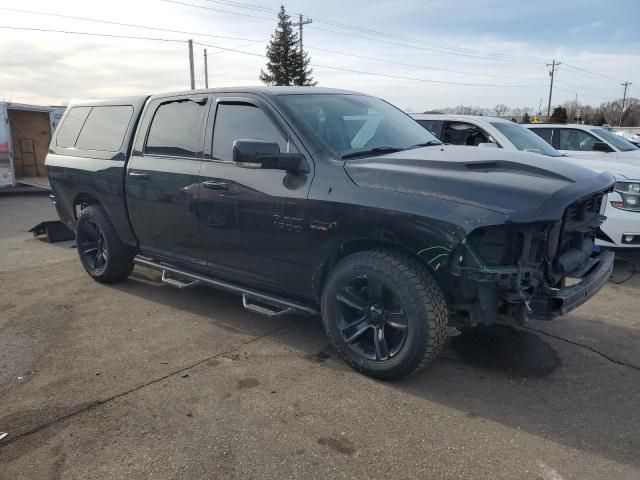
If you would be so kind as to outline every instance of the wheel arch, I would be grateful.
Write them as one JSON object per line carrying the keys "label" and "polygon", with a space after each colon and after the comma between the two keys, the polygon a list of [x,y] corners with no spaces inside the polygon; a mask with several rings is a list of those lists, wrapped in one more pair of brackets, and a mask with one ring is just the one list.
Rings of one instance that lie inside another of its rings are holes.
{"label": "wheel arch", "polygon": [[85,206],[92,205],[98,205],[103,206],[99,199],[95,196],[89,193],[85,192],[79,192],[74,196],[72,204],[73,208],[74,220],[77,222],[79,214],[78,206],[82,210]]}
{"label": "wheel arch", "polygon": [[446,285],[444,275],[433,268],[433,266],[417,253],[408,246],[385,240],[373,239],[353,239],[339,245],[325,260],[320,266],[316,272],[313,279],[313,290],[315,298],[318,302],[321,297],[324,285],[332,269],[344,258],[355,253],[376,249],[382,249],[389,250],[401,253],[407,256],[418,260],[425,265],[443,290]]}

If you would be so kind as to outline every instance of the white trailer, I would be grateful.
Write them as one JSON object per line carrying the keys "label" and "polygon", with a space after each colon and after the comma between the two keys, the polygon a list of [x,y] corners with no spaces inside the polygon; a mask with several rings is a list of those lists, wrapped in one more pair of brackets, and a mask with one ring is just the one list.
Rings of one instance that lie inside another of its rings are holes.
{"label": "white trailer", "polygon": [[0,188],[22,185],[27,185],[41,188],[49,189],[49,184],[44,163],[55,126],[57,109],[53,107],[22,104],[7,102],[0,102]]}

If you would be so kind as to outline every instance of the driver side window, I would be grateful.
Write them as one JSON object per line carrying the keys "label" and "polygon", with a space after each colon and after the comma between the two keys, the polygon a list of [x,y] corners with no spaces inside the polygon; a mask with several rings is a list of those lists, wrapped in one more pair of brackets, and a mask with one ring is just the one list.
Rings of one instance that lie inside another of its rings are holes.
{"label": "driver side window", "polygon": [[598,140],[590,134],[584,131],[575,129],[567,129],[561,128],[556,131],[558,131],[559,145],[558,150],[581,151],[593,151],[593,146]]}
{"label": "driver side window", "polygon": [[446,143],[456,145],[477,146],[481,143],[494,143],[490,136],[488,135],[477,126],[463,122],[447,122],[447,124],[443,136],[443,142]]}
{"label": "driver side window", "polygon": [[232,162],[233,141],[240,139],[263,140],[278,143],[281,152],[288,152],[288,141],[269,117],[258,107],[248,104],[226,104],[222,103],[217,106],[214,128],[212,150],[212,158]]}

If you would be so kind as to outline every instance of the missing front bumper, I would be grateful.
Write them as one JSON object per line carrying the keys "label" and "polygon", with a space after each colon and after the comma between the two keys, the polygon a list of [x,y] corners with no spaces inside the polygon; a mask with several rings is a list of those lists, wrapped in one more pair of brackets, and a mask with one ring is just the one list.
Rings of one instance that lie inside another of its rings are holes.
{"label": "missing front bumper", "polygon": [[612,273],[614,261],[614,252],[605,252],[597,257],[597,262],[581,280],[579,283],[545,294],[538,295],[532,298],[530,305],[532,311],[529,317],[541,320],[550,320],[556,316],[565,315],[586,302],[598,292],[608,281]]}

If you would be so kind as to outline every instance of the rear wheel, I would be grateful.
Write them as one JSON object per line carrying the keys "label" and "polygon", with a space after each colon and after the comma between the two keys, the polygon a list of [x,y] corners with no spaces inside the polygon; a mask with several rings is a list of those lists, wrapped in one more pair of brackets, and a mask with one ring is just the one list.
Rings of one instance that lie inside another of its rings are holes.
{"label": "rear wheel", "polygon": [[385,250],[373,250],[353,254],[342,260],[331,272],[322,294],[322,315],[324,328],[333,346],[342,358],[355,369],[369,376],[384,379],[397,379],[415,372],[433,359],[443,346],[446,337],[447,311],[444,296],[433,278],[422,263],[403,254]]}
{"label": "rear wheel", "polygon": [[128,277],[134,268],[133,260],[135,251],[121,241],[106,213],[102,207],[97,205],[91,205],[82,210],[77,221],[76,236],[77,247],[82,265],[89,275],[96,281],[104,283],[115,283]]}

